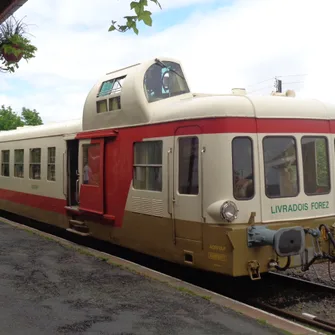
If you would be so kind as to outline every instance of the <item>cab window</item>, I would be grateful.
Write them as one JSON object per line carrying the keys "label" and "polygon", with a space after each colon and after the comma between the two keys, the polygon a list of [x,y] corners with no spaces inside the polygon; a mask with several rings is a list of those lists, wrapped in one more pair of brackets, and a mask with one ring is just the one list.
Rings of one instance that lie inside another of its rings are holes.
{"label": "cab window", "polygon": [[199,142],[198,138],[194,136],[195,137],[182,137],[178,139],[179,144],[178,167],[178,183],[179,185],[178,190],[179,194],[190,195],[197,195],[199,192]]}
{"label": "cab window", "polygon": [[325,137],[317,136],[304,136],[301,141],[302,148],[304,180],[304,185],[305,193],[309,195],[326,194],[330,192],[330,179],[329,168],[328,145],[327,139]]}
{"label": "cab window", "polygon": [[156,63],[150,66],[146,72],[144,78],[144,88],[147,99],[150,103],[171,97],[183,94],[190,92],[182,71],[180,65],[174,62],[163,61],[165,62],[161,63]]}
{"label": "cab window", "polygon": [[270,198],[293,197],[297,196],[299,192],[299,181],[297,163],[297,156],[296,141],[294,137],[288,136],[270,136],[263,139],[263,152],[266,195]]}
{"label": "cab window", "polygon": [[253,198],[255,192],[254,183],[253,155],[253,147],[252,140],[248,137],[235,137],[232,142],[232,151],[233,173],[233,192],[235,199],[240,200],[247,200]]}

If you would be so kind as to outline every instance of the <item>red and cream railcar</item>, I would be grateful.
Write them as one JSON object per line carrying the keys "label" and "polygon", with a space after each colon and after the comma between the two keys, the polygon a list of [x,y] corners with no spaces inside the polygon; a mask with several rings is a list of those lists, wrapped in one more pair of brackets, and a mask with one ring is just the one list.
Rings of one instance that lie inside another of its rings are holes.
{"label": "red and cream railcar", "polygon": [[179,263],[233,276],[250,275],[253,279],[272,268],[282,266],[289,259],[289,266],[306,265],[315,255],[315,245],[321,248],[317,258],[334,257],[334,170],[335,108],[315,100],[305,100],[279,96],[251,97],[239,92],[228,95],[192,94],[181,65],[176,59],[164,58],[149,61],[106,74],[90,91],[85,102],[82,120],[20,129],[0,133],[1,166],[0,187],[0,209],[64,228],[75,233],[92,236]]}

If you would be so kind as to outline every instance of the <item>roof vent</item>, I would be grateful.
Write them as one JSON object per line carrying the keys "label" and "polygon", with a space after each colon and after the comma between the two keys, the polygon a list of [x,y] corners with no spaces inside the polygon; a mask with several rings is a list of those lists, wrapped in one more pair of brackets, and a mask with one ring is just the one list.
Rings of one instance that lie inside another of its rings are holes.
{"label": "roof vent", "polygon": [[291,97],[295,97],[296,95],[294,90],[288,90],[284,93],[276,92],[272,92],[271,95],[274,96],[278,96]]}
{"label": "roof vent", "polygon": [[232,94],[235,95],[246,95],[246,89],[244,88],[233,88],[232,90]]}

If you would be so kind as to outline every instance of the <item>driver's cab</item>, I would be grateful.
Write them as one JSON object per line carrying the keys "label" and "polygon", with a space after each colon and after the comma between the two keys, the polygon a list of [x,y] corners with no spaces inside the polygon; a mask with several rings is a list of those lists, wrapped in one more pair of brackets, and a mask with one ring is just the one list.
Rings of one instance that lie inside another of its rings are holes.
{"label": "driver's cab", "polygon": [[144,78],[144,88],[147,99],[149,103],[172,97],[190,92],[189,88],[185,79],[180,65],[177,63],[169,61],[162,62],[158,61],[150,66],[146,72]]}

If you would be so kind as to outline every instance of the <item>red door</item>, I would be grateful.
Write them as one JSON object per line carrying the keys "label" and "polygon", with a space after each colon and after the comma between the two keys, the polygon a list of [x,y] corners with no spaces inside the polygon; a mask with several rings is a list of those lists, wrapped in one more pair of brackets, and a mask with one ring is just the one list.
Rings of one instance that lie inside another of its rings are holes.
{"label": "red door", "polygon": [[102,215],[104,214],[104,175],[103,171],[104,161],[104,139],[98,138],[100,139],[93,139],[89,141],[90,143],[86,140],[81,141],[80,146],[80,153],[79,157],[80,161],[80,182],[79,205],[79,209],[82,211]]}

